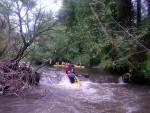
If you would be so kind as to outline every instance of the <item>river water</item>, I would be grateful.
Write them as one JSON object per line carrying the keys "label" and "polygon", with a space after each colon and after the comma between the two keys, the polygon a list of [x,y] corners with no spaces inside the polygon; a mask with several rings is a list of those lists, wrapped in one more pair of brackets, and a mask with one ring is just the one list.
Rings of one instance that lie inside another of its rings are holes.
{"label": "river water", "polygon": [[13,95],[8,94],[0,97],[0,113],[150,113],[150,86],[145,86],[132,84],[122,83],[119,79],[119,75],[113,75],[107,72],[102,71],[95,69],[77,69],[75,70],[77,74],[84,75],[79,77],[81,81],[81,87],[76,87],[69,83],[68,79],[65,78],[65,73],[64,69],[58,68],[47,68],[45,72],[42,76],[39,86],[31,89],[30,91],[23,99]]}

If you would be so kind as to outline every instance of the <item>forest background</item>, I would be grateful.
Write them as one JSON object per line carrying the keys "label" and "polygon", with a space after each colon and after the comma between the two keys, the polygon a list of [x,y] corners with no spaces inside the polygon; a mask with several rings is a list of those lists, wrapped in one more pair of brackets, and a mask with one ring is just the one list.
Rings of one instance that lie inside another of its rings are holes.
{"label": "forest background", "polygon": [[[49,63],[49,60],[52,60],[52,65],[56,62],[69,62],[73,64],[81,62],[88,67],[92,67],[94,66],[99,67],[102,69],[108,69],[120,71],[126,70],[126,71],[130,68],[135,72],[137,76],[141,76],[148,79],[150,78],[150,50],[149,52],[150,44],[150,0],[63,0],[61,9],[55,14],[51,11],[46,11],[40,4],[38,8],[36,0],[0,0],[0,47],[1,75],[11,72],[10,68],[14,70],[18,69],[20,61],[28,61],[34,64],[40,64]],[[3,67],[9,67],[9,71],[4,69]],[[56,4],[59,0],[55,0]]]}

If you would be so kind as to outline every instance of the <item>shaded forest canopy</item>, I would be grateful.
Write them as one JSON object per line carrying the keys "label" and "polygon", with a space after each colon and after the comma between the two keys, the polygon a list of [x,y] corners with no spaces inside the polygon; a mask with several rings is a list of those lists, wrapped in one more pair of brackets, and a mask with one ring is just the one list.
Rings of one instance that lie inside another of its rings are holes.
{"label": "shaded forest canopy", "polygon": [[[52,64],[58,61],[65,61],[70,62],[74,64],[81,62],[86,66],[98,66],[103,69],[107,69],[124,70],[130,68],[135,71],[137,76],[143,76],[149,79],[150,75],[150,29],[150,0],[101,0],[103,1],[95,0],[63,0],[62,7],[58,13],[55,17],[51,11],[47,11],[42,7],[37,8],[37,0],[1,0],[0,3],[0,60],[1,64],[0,67],[1,85],[6,86],[3,83],[5,79],[8,80],[12,80],[12,77],[7,77],[8,73],[11,73],[10,76],[14,76],[15,75],[18,80],[22,80],[21,84],[24,84],[24,74],[16,76],[18,72],[28,73],[26,78],[29,78],[36,73],[38,70],[35,69],[33,74],[30,65],[28,68],[24,67],[19,68],[19,61],[29,61],[33,64],[44,64],[52,60]],[[26,72],[23,72],[23,68],[25,68]],[[59,0],[54,1],[59,3]],[[33,78],[36,76],[32,76]]]}

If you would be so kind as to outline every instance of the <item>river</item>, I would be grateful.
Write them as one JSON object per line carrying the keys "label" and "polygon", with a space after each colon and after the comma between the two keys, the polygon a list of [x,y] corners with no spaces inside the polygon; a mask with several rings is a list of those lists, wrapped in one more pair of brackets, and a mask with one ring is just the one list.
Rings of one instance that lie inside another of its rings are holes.
{"label": "river", "polygon": [[81,81],[81,87],[76,87],[70,84],[68,80],[64,78],[65,73],[64,69],[60,68],[46,68],[47,72],[46,70],[42,75],[41,81],[39,86],[31,89],[29,93],[22,99],[14,95],[8,95],[0,96],[0,113],[150,113],[150,87],[141,85],[133,84],[122,83],[119,79],[119,75],[113,75],[108,72],[95,69],[76,69],[75,72],[81,75],[85,75],[79,77]]}

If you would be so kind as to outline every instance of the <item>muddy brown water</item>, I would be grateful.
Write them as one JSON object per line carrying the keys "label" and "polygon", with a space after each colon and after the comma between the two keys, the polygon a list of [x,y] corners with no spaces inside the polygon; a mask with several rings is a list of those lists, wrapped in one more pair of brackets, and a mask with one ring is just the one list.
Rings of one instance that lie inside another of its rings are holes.
{"label": "muddy brown water", "polygon": [[[34,88],[29,92],[27,96],[22,99],[12,95],[8,95],[0,96],[0,113],[150,113],[150,87],[146,86],[131,84],[122,83],[119,79],[119,75],[113,75],[107,72],[102,71],[95,69],[76,69],[76,73],[85,76],[79,76],[81,83],[81,87],[76,87],[69,83],[68,79],[64,79],[65,73],[64,69],[58,68],[47,68],[41,79],[39,86]],[[90,74],[90,78],[88,78],[89,76]]]}

